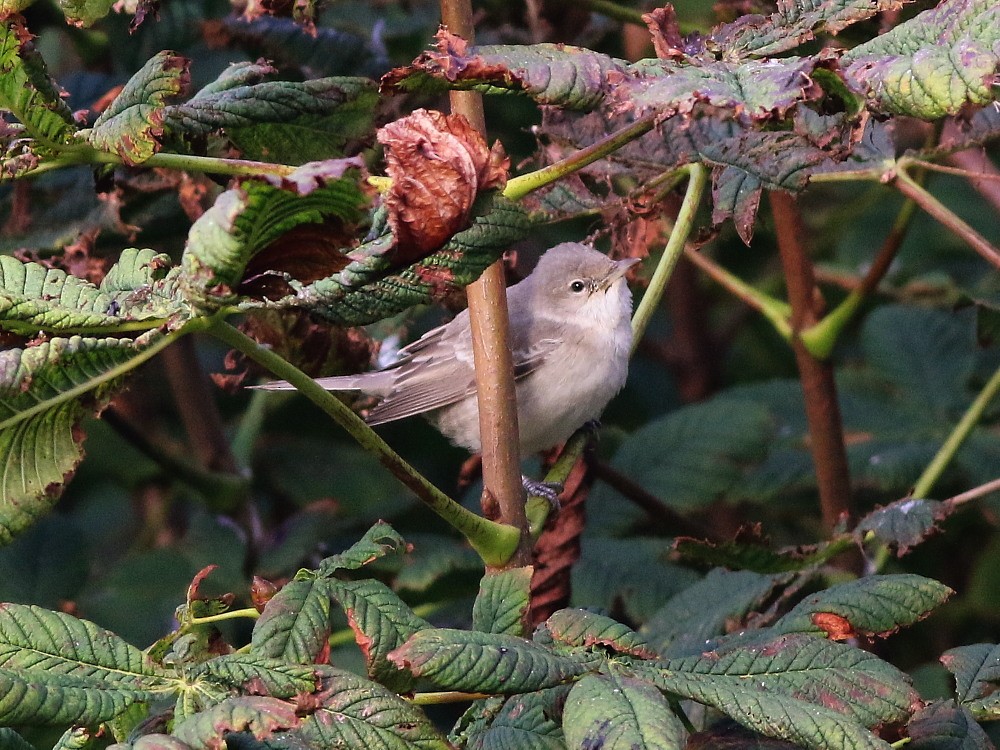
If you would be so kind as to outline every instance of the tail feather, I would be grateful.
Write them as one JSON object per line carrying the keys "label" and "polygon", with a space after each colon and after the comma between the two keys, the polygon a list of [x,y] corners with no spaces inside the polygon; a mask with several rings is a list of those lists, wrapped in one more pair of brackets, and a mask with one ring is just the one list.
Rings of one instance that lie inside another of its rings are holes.
{"label": "tail feather", "polygon": [[[383,395],[386,388],[391,387],[391,383],[384,383],[385,378],[376,377],[383,373],[374,372],[355,375],[325,377],[315,379],[316,383],[328,391],[360,391],[377,396]],[[295,386],[288,382],[281,380],[250,386],[250,388],[264,390],[295,390]]]}

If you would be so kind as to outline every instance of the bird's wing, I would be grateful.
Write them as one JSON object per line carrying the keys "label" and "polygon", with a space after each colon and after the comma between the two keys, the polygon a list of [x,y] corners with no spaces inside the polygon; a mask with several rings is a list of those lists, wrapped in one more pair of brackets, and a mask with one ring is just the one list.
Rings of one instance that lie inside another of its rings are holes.
{"label": "bird's wing", "polygon": [[[398,369],[393,391],[368,412],[366,419],[369,425],[376,425],[448,406],[474,394],[476,389],[471,347],[454,350],[449,356],[435,359],[416,356]],[[516,381],[536,370],[560,342],[551,338],[533,343],[528,351],[518,353],[515,357],[514,368]]]}

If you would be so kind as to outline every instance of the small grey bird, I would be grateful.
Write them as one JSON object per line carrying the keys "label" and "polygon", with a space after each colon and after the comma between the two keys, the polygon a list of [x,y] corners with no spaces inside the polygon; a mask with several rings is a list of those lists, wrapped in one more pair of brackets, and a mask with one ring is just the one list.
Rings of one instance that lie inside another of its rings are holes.
{"label": "small grey bird", "polygon": [[[563,243],[548,250],[528,277],[507,289],[511,345],[515,371],[520,449],[522,457],[550,447],[567,439],[577,428],[599,417],[606,405],[625,383],[631,344],[631,294],[623,276],[639,259],[611,260],[604,254],[577,243]],[[466,309],[446,324],[434,329],[399,351],[399,359],[385,369],[361,374],[323,378],[315,381],[327,390],[360,392],[380,399],[365,419],[372,426],[422,413],[454,443],[477,453],[481,447],[469,314]],[[294,387],[283,380],[258,386],[265,389],[286,390]]]}

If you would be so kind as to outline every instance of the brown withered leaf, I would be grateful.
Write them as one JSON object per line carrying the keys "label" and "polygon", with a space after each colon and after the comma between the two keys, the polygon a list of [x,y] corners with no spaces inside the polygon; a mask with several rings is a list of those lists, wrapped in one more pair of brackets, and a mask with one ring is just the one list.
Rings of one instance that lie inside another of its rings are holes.
{"label": "brown withered leaf", "polygon": [[446,115],[440,112],[418,109],[409,115],[386,125],[376,135],[386,151],[386,169],[393,182],[385,201],[396,242],[392,260],[398,265],[408,264],[441,246],[448,238],[468,225],[472,204],[480,190],[501,189],[506,183],[510,162],[499,143],[489,148],[481,134],[461,115]]}
{"label": "brown withered leaf", "polygon": [[647,25],[656,55],[659,59],[681,59],[684,55],[684,41],[682,37],[673,5],[668,4],[664,7],[655,9],[643,15],[642,19]]}
{"label": "brown withered leaf", "polygon": [[282,275],[286,274],[302,283],[309,283],[338,273],[349,263],[349,259],[338,250],[350,244],[351,239],[343,223],[338,220],[328,220],[322,223],[300,225],[291,229],[251,258],[238,289],[239,293],[259,298],[277,299],[294,292]]}

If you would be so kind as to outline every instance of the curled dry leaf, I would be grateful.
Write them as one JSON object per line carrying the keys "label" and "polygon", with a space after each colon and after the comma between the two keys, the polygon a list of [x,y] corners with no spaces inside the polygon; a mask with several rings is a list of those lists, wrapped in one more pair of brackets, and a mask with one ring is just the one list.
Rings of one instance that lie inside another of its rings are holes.
{"label": "curled dry leaf", "polygon": [[407,116],[388,124],[378,132],[378,140],[386,149],[387,172],[393,183],[386,200],[395,239],[394,260],[399,265],[410,263],[444,244],[449,237],[467,226],[475,198],[481,190],[502,189],[507,179],[509,160],[498,142],[490,149],[481,134],[462,116],[420,109]]}

